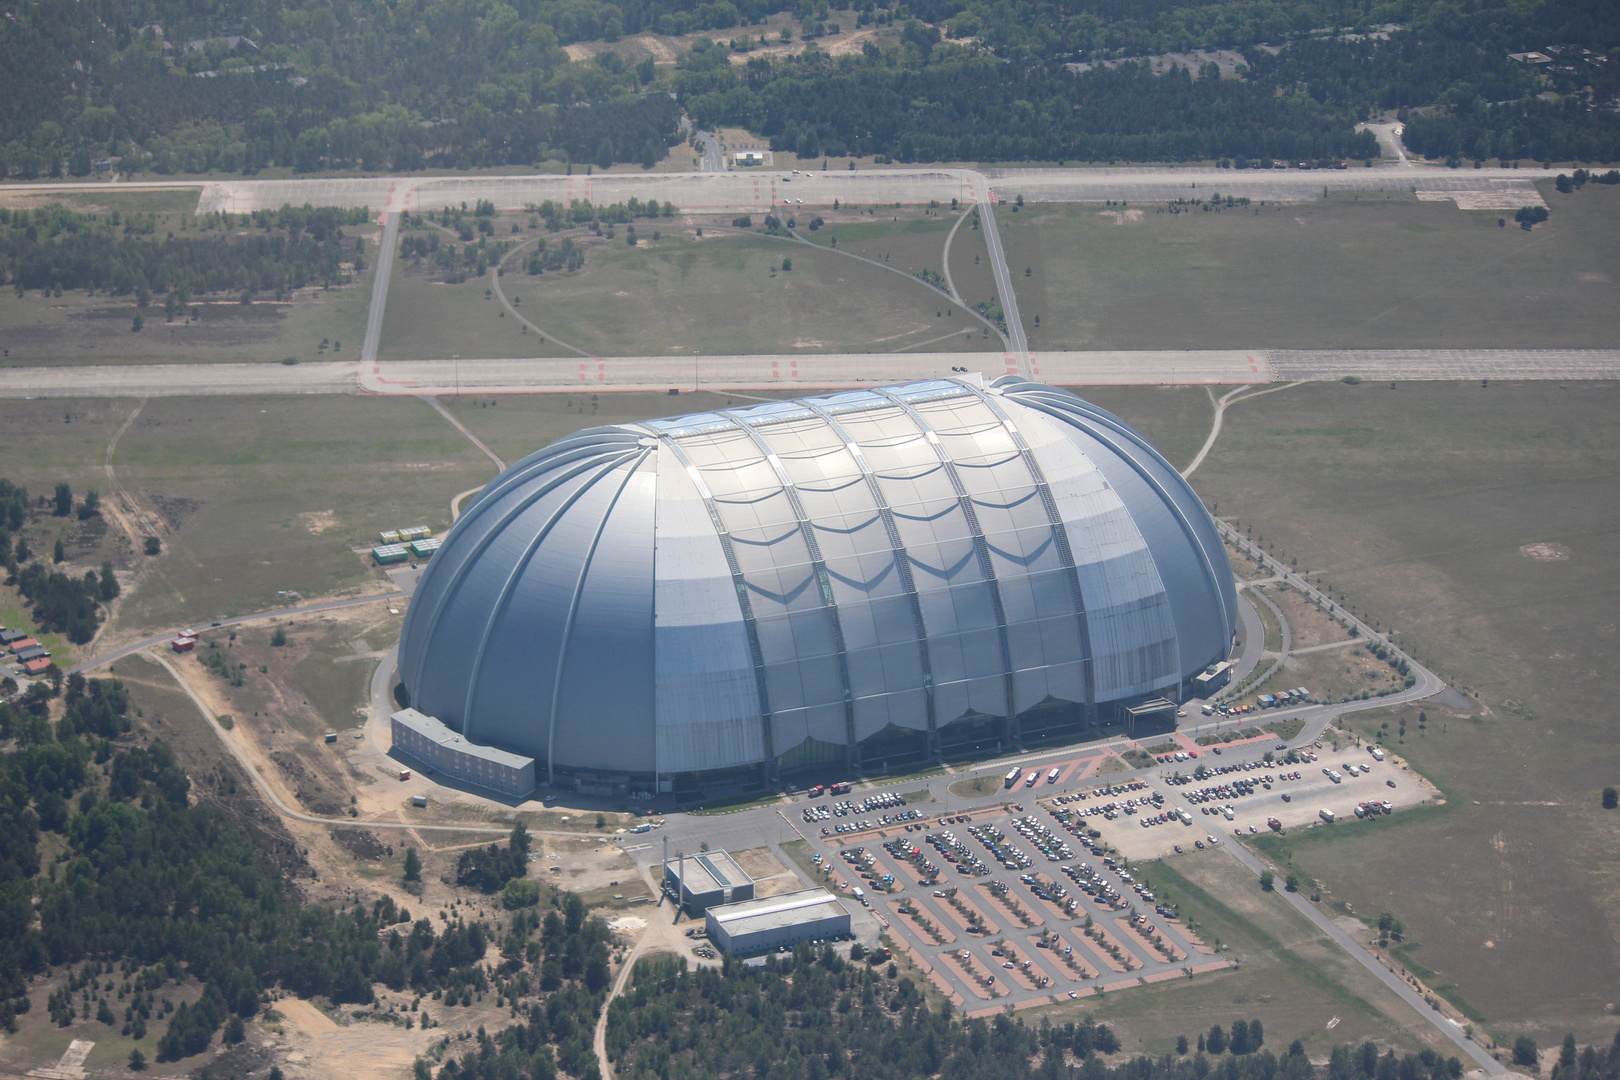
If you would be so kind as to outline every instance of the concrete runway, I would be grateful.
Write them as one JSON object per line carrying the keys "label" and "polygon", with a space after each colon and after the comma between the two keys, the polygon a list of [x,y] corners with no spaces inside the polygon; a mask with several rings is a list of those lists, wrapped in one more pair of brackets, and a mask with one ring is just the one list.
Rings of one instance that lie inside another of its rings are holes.
{"label": "concrete runway", "polygon": [[[898,354],[834,354],[452,360],[356,362],[140,365],[0,369],[0,398],[151,397],[274,394],[479,394],[598,391],[690,391],[696,388],[774,390],[801,393],[863,385],[879,385],[950,375],[952,367],[964,365],[991,378],[1020,372],[1012,353],[902,353]],[[1368,381],[1541,380],[1620,379],[1620,349],[1603,350],[1241,350],[1031,353],[1031,378],[1056,385],[1141,385],[1252,384],[1280,381],[1329,381],[1353,374]]]}
{"label": "concrete runway", "polygon": [[940,203],[1011,202],[1020,194],[1029,202],[1157,202],[1208,197],[1216,193],[1270,201],[1306,201],[1322,197],[1322,191],[1413,191],[1423,198],[1449,198],[1475,209],[1510,209],[1543,203],[1531,181],[1556,174],[1542,169],[1450,169],[1434,166],[1395,162],[1342,170],[1236,170],[1158,167],[1010,169],[893,168],[800,173],[778,170],[556,176],[424,176],[227,180],[203,182],[86,182],[0,185],[0,190],[37,192],[201,188],[198,212],[274,209],[288,203],[424,211],[486,199],[507,210],[550,199],[613,203],[635,198],[672,202],[685,213],[762,211],[787,203],[823,207],[838,202],[858,205]]}

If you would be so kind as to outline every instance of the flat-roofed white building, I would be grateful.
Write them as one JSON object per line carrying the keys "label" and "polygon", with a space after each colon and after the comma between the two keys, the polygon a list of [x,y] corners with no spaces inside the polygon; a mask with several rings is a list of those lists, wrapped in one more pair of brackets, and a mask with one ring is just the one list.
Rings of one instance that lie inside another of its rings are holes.
{"label": "flat-roofed white building", "polygon": [[706,926],[709,939],[718,947],[741,956],[749,956],[808,941],[838,939],[850,934],[851,913],[826,889],[809,889],[801,891],[712,907],[706,911]]}
{"label": "flat-roofed white building", "polygon": [[709,851],[693,855],[683,855],[667,860],[664,869],[665,892],[678,896],[681,908],[692,915],[702,914],[711,907],[751,900],[755,894],[755,883],[726,851]]}

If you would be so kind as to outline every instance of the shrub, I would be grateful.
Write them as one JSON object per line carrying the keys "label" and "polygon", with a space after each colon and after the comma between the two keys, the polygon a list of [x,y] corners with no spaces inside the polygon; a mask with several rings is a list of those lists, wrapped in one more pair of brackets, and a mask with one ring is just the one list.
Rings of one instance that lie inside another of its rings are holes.
{"label": "shrub", "polygon": [[509,910],[535,906],[539,902],[540,892],[538,883],[528,879],[516,878],[507,882],[503,890],[502,899],[503,906]]}

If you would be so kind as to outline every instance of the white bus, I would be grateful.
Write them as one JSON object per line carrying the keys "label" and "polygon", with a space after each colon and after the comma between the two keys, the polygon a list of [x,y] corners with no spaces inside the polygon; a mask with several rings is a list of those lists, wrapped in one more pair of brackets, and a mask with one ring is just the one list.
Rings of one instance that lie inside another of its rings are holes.
{"label": "white bus", "polygon": [[1012,768],[1004,778],[1004,783],[1005,787],[1010,788],[1016,784],[1021,774],[1021,768]]}

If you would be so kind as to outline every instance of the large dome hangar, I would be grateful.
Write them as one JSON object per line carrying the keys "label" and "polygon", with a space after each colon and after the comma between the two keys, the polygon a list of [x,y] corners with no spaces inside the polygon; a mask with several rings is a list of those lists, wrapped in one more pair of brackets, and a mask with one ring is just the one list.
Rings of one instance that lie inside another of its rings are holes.
{"label": "large dome hangar", "polygon": [[964,377],[861,390],[579,431],[509,467],[478,495],[445,537],[418,584],[403,627],[399,657],[400,697],[468,741],[534,757],[537,777],[590,790],[690,791],[774,781],[785,771],[876,772],[914,761],[1085,737],[1147,700],[1185,700],[1195,675],[1229,656],[1237,615],[1234,579],[1214,522],[1180,475],[1127,423],[1063,390],[1021,380]]}

